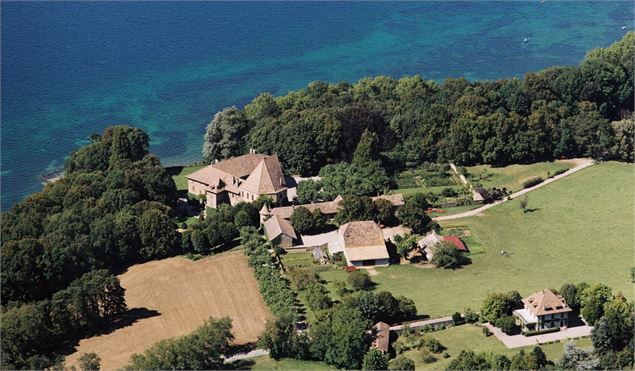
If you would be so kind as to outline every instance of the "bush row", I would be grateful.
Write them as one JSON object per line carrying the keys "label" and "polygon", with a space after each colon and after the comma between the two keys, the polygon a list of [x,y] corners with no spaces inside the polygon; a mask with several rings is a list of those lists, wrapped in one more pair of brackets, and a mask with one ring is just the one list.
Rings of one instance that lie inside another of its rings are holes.
{"label": "bush row", "polygon": [[276,261],[269,251],[267,243],[254,227],[246,227],[241,230],[242,247],[250,266],[255,272],[255,276],[259,283],[259,289],[265,302],[275,316],[290,315],[297,316],[297,312],[294,295],[289,286],[288,282],[280,273],[279,267]]}
{"label": "bush row", "polygon": [[556,327],[554,328],[550,328],[541,330],[525,331],[522,332],[522,335],[527,336],[533,336],[543,334],[552,333],[560,331],[560,328]]}
{"label": "bush row", "polygon": [[533,177],[523,182],[523,188],[529,188],[539,184],[543,182],[545,180],[541,177]]}

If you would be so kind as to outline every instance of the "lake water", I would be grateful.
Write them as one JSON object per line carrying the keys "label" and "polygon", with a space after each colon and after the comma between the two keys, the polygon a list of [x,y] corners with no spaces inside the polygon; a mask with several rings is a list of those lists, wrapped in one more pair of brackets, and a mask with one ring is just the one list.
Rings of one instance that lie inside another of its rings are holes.
{"label": "lake water", "polygon": [[60,167],[69,152],[87,142],[85,138],[109,125],[123,123],[141,127],[152,136],[151,150],[161,156],[164,164],[183,164],[199,160],[203,131],[215,112],[229,105],[243,106],[262,90],[281,95],[316,80],[353,82],[364,76],[382,74],[397,77],[419,73],[429,80],[463,76],[472,79],[494,79],[519,75],[553,65],[577,64],[589,49],[611,44],[632,28],[633,2],[562,2],[537,0],[524,2],[354,2],[219,2],[170,3],[166,2],[49,3],[1,2],[1,206],[3,210],[41,187],[41,174]]}

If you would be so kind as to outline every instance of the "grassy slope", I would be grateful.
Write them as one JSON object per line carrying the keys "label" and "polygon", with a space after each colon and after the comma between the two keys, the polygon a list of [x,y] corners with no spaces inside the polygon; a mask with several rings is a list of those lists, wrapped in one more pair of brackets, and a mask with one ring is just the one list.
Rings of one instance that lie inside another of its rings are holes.
{"label": "grassy slope", "polygon": [[187,180],[185,176],[197,170],[202,168],[207,165],[188,165],[190,166],[167,168],[173,175],[172,177],[175,183],[178,190],[187,190]]}
{"label": "grassy slope", "polygon": [[[524,214],[519,210],[518,201],[508,202],[485,212],[483,216],[473,217],[445,223],[445,227],[456,225],[468,226],[473,236],[482,246],[482,253],[472,255],[473,264],[460,270],[426,269],[410,265],[393,266],[376,269],[380,273],[372,278],[378,285],[377,290],[387,290],[397,295],[404,295],[414,300],[420,313],[434,317],[446,315],[469,307],[477,309],[488,292],[517,290],[524,295],[546,287],[559,288],[564,282],[601,282],[625,293],[629,299],[633,297],[629,271],[633,264],[632,249],[635,244],[632,228],[634,222],[633,165],[620,163],[602,163],[581,171],[529,194],[529,207],[538,210]],[[343,270],[331,269],[320,274],[329,282],[328,287],[334,292],[333,280],[347,278]],[[511,252],[511,257],[500,257],[499,250]]]}
{"label": "grassy slope", "polygon": [[[422,350],[414,350],[406,352],[405,355],[415,361],[416,369],[420,370],[424,369],[429,370],[444,370],[451,361],[459,354],[461,350],[472,350],[476,352],[493,352],[499,354],[503,354],[510,358],[522,349],[530,352],[533,346],[514,349],[508,349],[499,341],[494,336],[486,337],[482,334],[482,329],[478,327],[470,325],[465,325],[431,333],[426,335],[426,338],[435,338],[441,342],[447,349],[446,351],[450,354],[450,358],[443,358],[441,354],[435,354],[437,361],[430,364],[423,363],[421,359],[423,355]],[[558,343],[540,345],[549,360],[556,361],[561,358],[564,342]],[[581,346],[591,346],[590,338],[577,340],[577,344]]]}
{"label": "grassy slope", "polygon": [[[542,177],[546,180],[548,172],[554,173],[558,169],[567,169],[573,167],[572,162],[562,161],[556,161],[554,162],[543,162],[526,165],[511,165],[504,167],[492,167],[489,165],[482,165],[467,167],[468,172],[470,175],[469,180],[473,183],[479,183],[485,188],[495,187],[500,188],[504,187],[513,191],[517,191],[523,188],[522,183],[526,180],[538,176]],[[489,176],[482,176],[486,174]]]}

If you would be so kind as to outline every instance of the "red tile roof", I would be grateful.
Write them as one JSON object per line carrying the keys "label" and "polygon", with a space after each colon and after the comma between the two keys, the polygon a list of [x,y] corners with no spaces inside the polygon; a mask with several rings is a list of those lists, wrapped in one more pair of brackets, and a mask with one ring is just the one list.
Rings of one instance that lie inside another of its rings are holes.
{"label": "red tile roof", "polygon": [[443,240],[451,243],[454,244],[457,249],[461,251],[468,251],[466,246],[460,238],[456,236],[442,236]]}

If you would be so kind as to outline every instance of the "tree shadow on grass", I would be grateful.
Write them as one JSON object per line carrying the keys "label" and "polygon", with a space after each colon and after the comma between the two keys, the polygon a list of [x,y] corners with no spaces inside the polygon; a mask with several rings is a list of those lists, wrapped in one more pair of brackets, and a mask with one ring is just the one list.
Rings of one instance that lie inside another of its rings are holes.
{"label": "tree shadow on grass", "polygon": [[542,209],[538,208],[526,208],[525,211],[525,213],[532,213],[536,211],[540,211]]}

